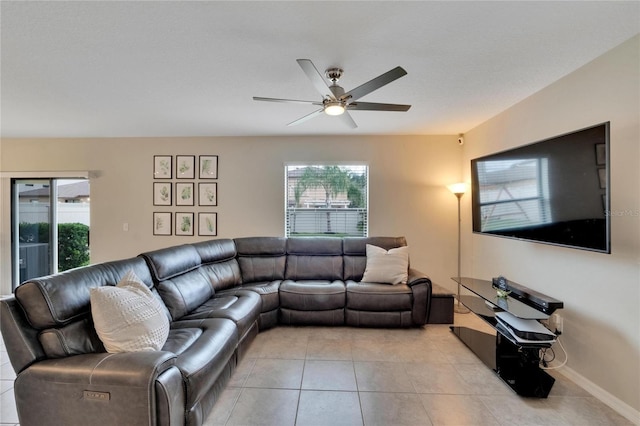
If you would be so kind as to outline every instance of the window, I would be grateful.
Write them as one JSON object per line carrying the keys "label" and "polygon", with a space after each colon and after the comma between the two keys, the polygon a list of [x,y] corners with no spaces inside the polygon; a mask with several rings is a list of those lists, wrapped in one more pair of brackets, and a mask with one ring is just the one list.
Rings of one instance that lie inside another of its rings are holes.
{"label": "window", "polygon": [[520,160],[497,160],[478,163],[479,194],[482,220],[481,231],[487,231],[509,229],[538,225],[551,222],[551,216],[549,202],[548,163],[547,159],[524,159]]}
{"label": "window", "polygon": [[368,230],[368,167],[364,165],[334,165],[326,164],[298,165],[285,166],[285,222],[286,236],[367,236]]}
{"label": "window", "polygon": [[12,241],[13,283],[14,287],[25,280],[58,272],[89,264],[89,237],[90,213],[89,180],[79,179],[33,178],[35,179],[12,179]]}

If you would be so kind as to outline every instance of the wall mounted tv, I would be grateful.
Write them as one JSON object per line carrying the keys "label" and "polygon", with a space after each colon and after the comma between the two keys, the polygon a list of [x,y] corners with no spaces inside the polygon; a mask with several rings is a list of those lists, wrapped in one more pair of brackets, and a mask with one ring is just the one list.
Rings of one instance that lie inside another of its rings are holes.
{"label": "wall mounted tv", "polygon": [[472,209],[473,231],[477,233],[525,240],[601,252],[610,254],[609,180],[609,122],[601,124],[527,145],[472,160]]}

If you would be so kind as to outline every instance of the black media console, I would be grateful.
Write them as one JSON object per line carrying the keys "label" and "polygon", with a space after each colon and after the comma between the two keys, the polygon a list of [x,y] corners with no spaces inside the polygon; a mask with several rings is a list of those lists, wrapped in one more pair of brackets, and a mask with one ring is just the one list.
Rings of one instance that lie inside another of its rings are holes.
{"label": "black media console", "polygon": [[465,327],[451,326],[451,330],[490,368],[518,394],[523,396],[547,398],[555,380],[540,367],[540,349],[551,347],[551,342],[524,342],[514,337],[496,317],[497,312],[507,312],[522,320],[546,320],[555,310],[563,308],[563,302],[509,281],[508,285],[509,295],[505,297],[498,297],[497,292],[490,281],[464,277],[451,278],[472,294],[462,295],[460,302],[493,327],[496,333],[492,334]]}

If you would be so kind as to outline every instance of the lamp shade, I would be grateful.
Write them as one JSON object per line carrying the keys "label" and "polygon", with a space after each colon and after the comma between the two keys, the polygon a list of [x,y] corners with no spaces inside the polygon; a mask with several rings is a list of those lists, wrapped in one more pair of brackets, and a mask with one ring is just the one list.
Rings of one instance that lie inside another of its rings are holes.
{"label": "lamp shade", "polygon": [[343,104],[341,102],[337,101],[338,102],[328,102],[325,107],[324,111],[327,115],[331,115],[334,116],[343,114],[345,112],[345,108]]}
{"label": "lamp shade", "polygon": [[463,195],[466,191],[467,187],[466,183],[462,182],[461,183],[457,183],[453,184],[447,186],[450,191],[454,194],[458,196],[459,196]]}

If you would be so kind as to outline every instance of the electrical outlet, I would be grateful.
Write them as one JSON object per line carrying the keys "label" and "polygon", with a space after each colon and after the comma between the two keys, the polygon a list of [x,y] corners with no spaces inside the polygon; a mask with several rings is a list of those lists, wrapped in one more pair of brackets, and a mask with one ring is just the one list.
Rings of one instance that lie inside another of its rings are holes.
{"label": "electrical outlet", "polygon": [[552,326],[555,330],[552,329],[552,331],[557,331],[561,333],[563,332],[563,319],[558,313],[551,315],[550,322]]}

